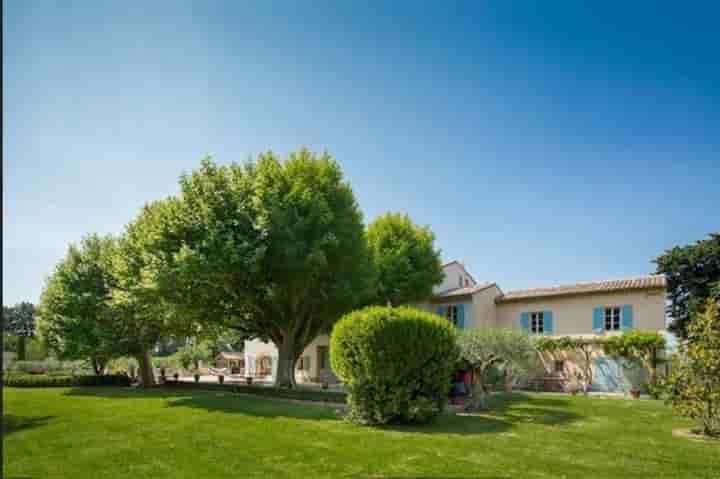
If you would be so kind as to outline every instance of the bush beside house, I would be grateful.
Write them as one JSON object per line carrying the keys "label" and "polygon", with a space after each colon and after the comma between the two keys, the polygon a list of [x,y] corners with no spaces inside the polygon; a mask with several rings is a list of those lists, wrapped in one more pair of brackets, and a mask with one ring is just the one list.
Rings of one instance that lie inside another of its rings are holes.
{"label": "bush beside house", "polygon": [[348,389],[348,403],[351,410],[349,419],[364,424],[413,423],[427,422],[443,410],[447,400],[451,375],[456,363],[455,329],[448,322],[435,315],[411,308],[370,307],[347,314],[334,328],[331,338],[331,361],[333,369]]}
{"label": "bush beside house", "polygon": [[697,420],[701,426],[700,432],[705,435],[720,437],[720,302],[709,300],[701,313],[695,313],[693,319],[688,326],[688,341],[686,345],[681,346],[681,350],[673,366],[673,371],[666,383],[668,400],[677,414]]}

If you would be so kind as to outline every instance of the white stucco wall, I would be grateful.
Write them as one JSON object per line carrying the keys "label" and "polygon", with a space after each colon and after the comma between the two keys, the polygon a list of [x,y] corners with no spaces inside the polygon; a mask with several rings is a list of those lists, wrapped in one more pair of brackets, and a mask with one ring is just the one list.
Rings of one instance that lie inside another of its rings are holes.
{"label": "white stucco wall", "polygon": [[[301,382],[313,381],[319,377],[319,363],[317,349],[318,346],[329,346],[329,334],[318,335],[303,351],[302,357],[310,357],[310,370],[300,370],[296,369],[296,381]],[[276,346],[271,342],[264,342],[256,339],[249,341],[245,341],[245,348],[244,350],[246,367],[252,363],[251,358],[255,358],[259,355],[265,354],[273,357],[273,378],[276,371],[278,354]]]}
{"label": "white stucco wall", "polygon": [[[456,263],[451,263],[443,267],[443,270],[445,276],[442,282],[433,289],[434,294],[444,291],[461,287],[465,287],[466,278],[470,285],[476,284],[473,280],[460,264]],[[460,284],[459,278],[463,278],[462,286]]]}

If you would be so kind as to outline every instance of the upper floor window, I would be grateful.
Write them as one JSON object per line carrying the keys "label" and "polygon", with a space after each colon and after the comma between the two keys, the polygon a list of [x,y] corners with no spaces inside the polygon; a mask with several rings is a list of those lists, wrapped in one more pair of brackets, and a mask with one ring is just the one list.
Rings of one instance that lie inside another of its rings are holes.
{"label": "upper floor window", "polygon": [[533,334],[543,334],[545,329],[544,324],[544,312],[534,312],[530,314],[530,332]]}
{"label": "upper floor window", "polygon": [[458,316],[458,310],[457,306],[447,306],[446,316],[449,322],[455,326],[457,326]]}
{"label": "upper floor window", "polygon": [[621,329],[621,307],[608,307],[604,309],[604,329],[607,331],[617,331]]}
{"label": "upper floor window", "polygon": [[464,277],[460,276],[459,275],[458,280],[459,287],[463,287],[463,278]]}

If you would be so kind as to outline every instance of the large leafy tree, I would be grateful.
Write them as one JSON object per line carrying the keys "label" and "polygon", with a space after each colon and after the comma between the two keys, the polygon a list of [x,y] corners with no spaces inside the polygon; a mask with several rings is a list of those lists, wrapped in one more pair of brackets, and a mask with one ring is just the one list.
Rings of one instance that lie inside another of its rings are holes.
{"label": "large leafy tree", "polygon": [[117,247],[117,238],[88,235],[77,245],[71,245],[65,257],[57,264],[53,273],[48,279],[41,297],[39,308],[38,330],[45,343],[62,359],[89,359],[92,363],[96,373],[101,375],[108,360],[114,356],[113,347],[116,336],[112,329],[113,324],[110,300],[114,281],[111,270],[112,259]]}
{"label": "large leafy tree", "polygon": [[261,154],[256,161],[241,165],[218,166],[206,158],[199,169],[181,178],[181,194],[178,199],[179,212],[155,230],[155,250],[148,253],[156,267],[155,277],[159,295],[201,325],[218,325],[238,330],[247,335],[271,339],[279,350],[277,385],[294,387],[294,367],[303,350],[318,334],[329,331],[338,318],[357,304],[369,288],[370,264],[360,211],[350,187],[344,180],[339,166],[328,154],[317,156],[304,149],[282,161],[272,153]]}
{"label": "large leafy tree", "polygon": [[443,275],[439,250],[434,247],[435,236],[428,227],[415,225],[407,215],[395,213],[388,213],[376,219],[367,228],[367,238],[376,277],[375,302],[381,304],[400,305],[424,300],[431,296],[433,287],[442,281]]}
{"label": "large leafy tree", "polygon": [[26,339],[33,336],[35,329],[35,306],[29,302],[21,302],[10,307],[3,306],[3,332],[15,337],[11,340],[15,345],[18,356],[18,360],[24,360],[26,355]]}
{"label": "large leafy tree", "polygon": [[146,205],[140,215],[126,227],[125,233],[118,243],[112,262],[112,285],[110,302],[112,315],[113,353],[117,356],[129,356],[137,358],[141,380],[144,385],[154,385],[151,351],[161,338],[171,335],[188,336],[197,332],[197,318],[192,311],[183,311],[178,299],[186,292],[181,285],[172,284],[170,272],[177,268],[183,238],[176,233],[182,210],[177,199],[170,198]]}
{"label": "large leafy tree", "polygon": [[687,338],[689,321],[693,314],[701,311],[713,290],[720,281],[720,233],[712,233],[708,238],[686,246],[677,246],[667,251],[655,259],[658,273],[666,274],[668,285],[668,297],[670,301],[668,312],[673,319],[669,329],[682,338]]}

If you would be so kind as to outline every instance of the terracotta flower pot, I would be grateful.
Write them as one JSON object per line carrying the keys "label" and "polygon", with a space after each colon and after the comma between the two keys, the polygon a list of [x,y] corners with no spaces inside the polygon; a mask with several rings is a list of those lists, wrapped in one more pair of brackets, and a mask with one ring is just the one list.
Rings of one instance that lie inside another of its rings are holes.
{"label": "terracotta flower pot", "polygon": [[630,394],[633,399],[639,399],[640,397],[641,391],[638,389],[632,389],[631,391],[630,389]]}

